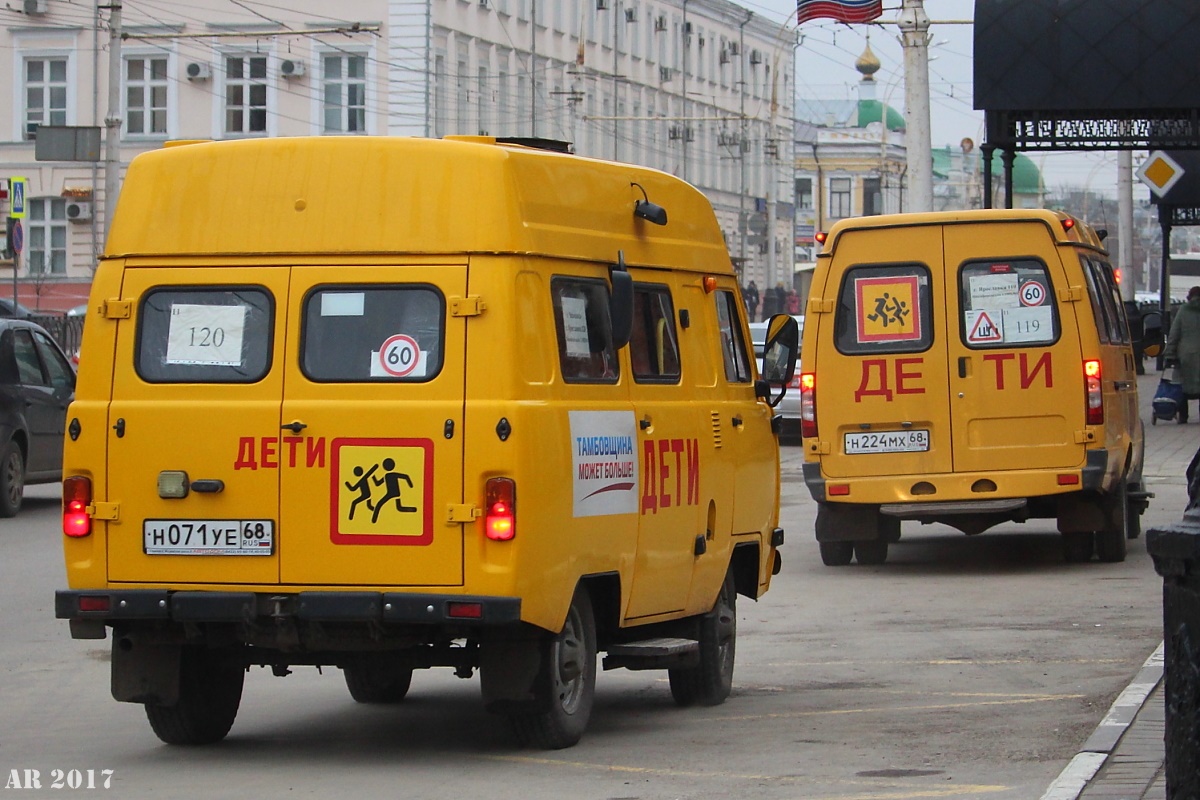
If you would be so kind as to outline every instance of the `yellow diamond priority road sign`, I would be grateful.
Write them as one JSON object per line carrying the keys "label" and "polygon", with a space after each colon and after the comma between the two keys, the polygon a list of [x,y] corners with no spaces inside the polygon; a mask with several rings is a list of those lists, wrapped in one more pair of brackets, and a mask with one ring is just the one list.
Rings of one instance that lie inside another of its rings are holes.
{"label": "yellow diamond priority road sign", "polygon": [[1165,196],[1184,174],[1183,168],[1164,151],[1153,151],[1137,170],[1137,177],[1156,195],[1161,198]]}

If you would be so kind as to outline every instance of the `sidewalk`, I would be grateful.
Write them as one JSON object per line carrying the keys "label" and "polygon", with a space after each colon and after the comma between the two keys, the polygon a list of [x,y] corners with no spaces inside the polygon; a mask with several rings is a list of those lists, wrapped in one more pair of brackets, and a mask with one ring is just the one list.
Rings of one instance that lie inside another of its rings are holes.
{"label": "sidewalk", "polygon": [[[1164,768],[1165,750],[1164,662],[1163,647],[1161,643],[1112,706],[1096,730],[1043,796],[1041,800],[1166,800]],[[1147,373],[1138,379],[1141,416],[1145,424],[1145,477],[1152,492],[1155,479],[1183,482],[1186,469],[1200,442],[1200,424],[1180,425],[1173,421],[1161,421],[1151,426],[1151,403],[1160,378],[1159,373],[1151,369],[1152,359],[1147,359]]]}

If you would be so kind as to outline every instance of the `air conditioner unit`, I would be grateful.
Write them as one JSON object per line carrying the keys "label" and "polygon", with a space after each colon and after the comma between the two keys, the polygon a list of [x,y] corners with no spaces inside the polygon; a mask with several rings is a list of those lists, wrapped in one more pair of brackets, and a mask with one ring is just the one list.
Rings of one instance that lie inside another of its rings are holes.
{"label": "air conditioner unit", "polygon": [[69,221],[76,222],[88,221],[92,219],[92,205],[90,202],[68,201],[65,208],[66,217]]}
{"label": "air conditioner unit", "polygon": [[691,22],[685,22],[683,26],[683,31],[684,35],[688,35],[692,34],[693,30],[693,26]]}
{"label": "air conditioner unit", "polygon": [[672,69],[669,67],[659,67],[659,78],[661,82],[666,82],[671,80],[672,76]]}
{"label": "air conditioner unit", "polygon": [[758,50],[752,50],[750,54],[749,60],[752,65],[760,64],[762,59],[761,54]]}
{"label": "air conditioner unit", "polygon": [[43,15],[48,13],[48,0],[24,0],[23,5],[23,9],[24,13],[32,15]]}
{"label": "air conditioner unit", "polygon": [[25,139],[31,141],[36,139],[38,127],[40,123],[34,122],[27,122],[25,125]]}
{"label": "air conditioner unit", "polygon": [[285,78],[291,78],[300,77],[305,74],[305,65],[303,61],[290,59],[283,59],[280,64],[280,74]]}
{"label": "air conditioner unit", "polygon": [[211,68],[207,63],[197,62],[191,62],[186,65],[185,71],[187,79],[191,81],[199,81],[208,80],[211,76]]}
{"label": "air conditioner unit", "polygon": [[636,22],[637,18],[637,13],[635,8],[627,8],[624,10],[626,22],[631,23]]}
{"label": "air conditioner unit", "polygon": [[729,44],[729,53],[732,55],[738,55],[740,51],[739,43],[735,41],[731,41]]}

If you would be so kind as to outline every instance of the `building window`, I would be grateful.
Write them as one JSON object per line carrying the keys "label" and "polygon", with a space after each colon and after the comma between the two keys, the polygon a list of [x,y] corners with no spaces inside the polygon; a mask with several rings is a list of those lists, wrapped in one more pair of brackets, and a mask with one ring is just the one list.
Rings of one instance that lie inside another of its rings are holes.
{"label": "building window", "polygon": [[67,60],[63,58],[30,58],[25,60],[25,114],[24,139],[29,140],[36,138],[36,126],[41,125],[66,125],[67,93]]}
{"label": "building window", "polygon": [[365,133],[365,91],[366,87],[365,70],[365,55],[330,54],[323,56],[323,133]]}
{"label": "building window", "polygon": [[167,59],[134,57],[126,60],[126,108],[125,131],[127,135],[165,135],[167,131]]}
{"label": "building window", "polygon": [[863,216],[878,215],[883,213],[883,208],[881,188],[881,182],[879,178],[863,178]]}
{"label": "building window", "polygon": [[829,184],[829,217],[835,220],[852,216],[852,180],[848,178],[831,178]]}
{"label": "building window", "polygon": [[795,181],[795,200],[797,208],[810,209],[815,208],[813,201],[813,183],[811,178],[797,178]]}
{"label": "building window", "polygon": [[226,56],[225,61],[225,133],[237,134],[265,133],[267,129],[267,56]]}
{"label": "building window", "polygon": [[67,239],[66,200],[62,198],[34,198],[29,201],[27,225],[28,271],[30,275],[62,275],[66,274],[67,258],[66,247]]}

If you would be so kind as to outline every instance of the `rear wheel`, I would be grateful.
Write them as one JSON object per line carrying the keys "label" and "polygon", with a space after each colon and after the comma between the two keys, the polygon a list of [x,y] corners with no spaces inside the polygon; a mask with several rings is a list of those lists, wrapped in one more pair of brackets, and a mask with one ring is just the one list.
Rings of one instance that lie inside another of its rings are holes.
{"label": "rear wheel", "polygon": [[386,659],[377,659],[347,665],[342,668],[347,686],[352,697],[357,702],[367,704],[393,704],[403,702],[409,690],[413,672],[412,668],[395,666]]}
{"label": "rear wheel", "polygon": [[597,646],[593,608],[587,591],[580,586],[576,591],[562,629],[557,635],[546,637],[539,645],[541,665],[534,687],[537,710],[530,713],[515,713],[509,718],[520,743],[546,749],[561,749],[577,744],[587,726],[594,702]]}
{"label": "rear wheel", "polygon": [[854,543],[849,541],[824,541],[819,543],[821,558],[824,565],[833,567],[849,565],[854,555]]}
{"label": "rear wheel", "polygon": [[24,484],[24,461],[20,448],[16,442],[9,441],[0,453],[0,517],[14,517],[22,505]]}
{"label": "rear wheel", "polygon": [[215,743],[226,736],[236,717],[243,689],[245,669],[231,654],[188,647],[183,649],[180,660],[180,680],[178,701],[172,705],[145,704],[146,715],[155,734],[165,743],[175,745],[198,745]]}
{"label": "rear wheel", "polygon": [[1129,517],[1128,486],[1123,483],[1117,490],[1115,497],[1107,498],[1105,502],[1105,516],[1109,524],[1095,534],[1095,548],[1100,562],[1113,563],[1122,562],[1126,559]]}
{"label": "rear wheel", "polygon": [[1062,534],[1064,558],[1067,562],[1076,563],[1089,561],[1093,554],[1095,537],[1093,533],[1085,531],[1081,532],[1076,531]]}
{"label": "rear wheel", "polygon": [[886,562],[888,551],[888,542],[884,540],[875,540],[873,541],[857,541],[853,543],[854,550],[857,561],[860,565],[880,565]]}
{"label": "rear wheel", "polygon": [[685,669],[672,669],[668,671],[671,693],[676,703],[681,706],[693,705],[714,706],[723,703],[731,692],[735,658],[736,634],[736,590],[732,571],[727,574],[713,609],[702,618],[700,625],[700,662],[697,667]]}

